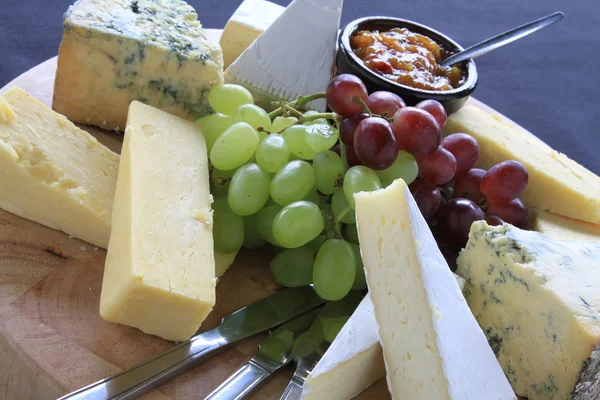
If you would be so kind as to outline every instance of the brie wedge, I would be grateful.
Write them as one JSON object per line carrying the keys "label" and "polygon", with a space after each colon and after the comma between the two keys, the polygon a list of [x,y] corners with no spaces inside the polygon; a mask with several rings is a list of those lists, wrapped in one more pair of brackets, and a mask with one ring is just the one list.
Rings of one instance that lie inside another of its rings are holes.
{"label": "brie wedge", "polygon": [[516,397],[483,333],[468,307],[459,287],[441,253],[406,184],[401,180],[397,180],[385,189],[355,194],[357,225],[370,296],[373,302],[385,364],[389,390],[394,400],[482,400],[512,400]]}
{"label": "brie wedge", "polygon": [[[285,10],[282,15],[255,40],[225,71],[225,82],[245,85],[252,93],[257,103],[266,108],[272,108],[271,102],[281,100],[292,101],[303,95],[307,95],[325,91],[331,78],[337,38],[343,0],[294,0]],[[326,105],[324,98],[307,104],[307,107],[321,111],[325,111]]]}

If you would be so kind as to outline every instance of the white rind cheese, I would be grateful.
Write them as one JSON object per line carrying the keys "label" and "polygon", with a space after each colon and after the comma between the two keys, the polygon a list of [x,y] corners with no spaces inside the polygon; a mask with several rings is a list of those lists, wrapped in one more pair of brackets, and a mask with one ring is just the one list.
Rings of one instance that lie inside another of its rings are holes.
{"label": "white rind cheese", "polygon": [[355,195],[357,224],[370,296],[373,302],[386,369],[388,385],[393,399],[402,400],[482,400],[511,400],[516,398],[482,331],[468,307],[459,287],[441,253],[406,184],[401,180],[397,180],[385,189],[367,193],[363,192]]}
{"label": "white rind cheese", "polygon": [[212,111],[208,103],[208,92],[212,87],[223,83],[223,62],[220,46],[209,42],[193,8],[180,0],[151,1],[147,0],[79,0],[65,13],[63,38],[60,46],[53,102],[53,108],[75,122],[93,125],[106,129],[124,130],[129,104],[135,99],[186,119],[194,119]]}
{"label": "white rind cheese", "polygon": [[285,8],[277,4],[263,0],[244,0],[226,24],[220,39],[220,45],[222,49],[224,62],[224,67],[226,68],[241,55],[244,50],[281,15]]}
{"label": "white rind cheese", "polygon": [[[270,102],[282,99],[292,101],[303,95],[307,95],[325,91],[331,78],[333,64],[343,0],[294,0],[285,10],[282,15],[249,46],[225,71],[225,82],[240,84],[248,88],[253,94],[258,104],[272,109]],[[324,112],[326,106],[325,101],[322,99],[308,103],[307,107]]]}
{"label": "white rind cheese", "polygon": [[[378,327],[374,314],[373,304],[369,296],[366,296],[318,363],[306,379],[303,389],[302,400],[315,400],[327,398],[329,400],[345,400],[354,397],[385,376],[385,369],[381,347],[379,343]],[[462,290],[465,282],[461,277],[454,275]]]}
{"label": "white rind cheese", "polygon": [[100,314],[106,320],[132,326],[169,340],[182,341],[192,337],[215,304],[215,267],[213,251],[211,196],[209,192],[208,160],[205,140],[197,125],[138,102],[133,102],[130,108],[119,170],[113,215],[113,226],[108,249],[100,302]]}
{"label": "white rind cheese", "polygon": [[[466,279],[465,295],[472,310],[485,333],[515,391],[531,400],[547,399],[558,400],[569,400],[585,364],[600,341],[600,242],[555,241],[540,233],[521,230],[510,225],[491,227],[482,221],[472,224],[469,241],[458,259],[458,273]],[[590,394],[572,398],[579,400],[600,399],[600,388],[596,387],[595,397]],[[600,356],[596,361],[595,374],[600,374]]]}
{"label": "white rind cheese", "polygon": [[0,97],[0,208],[19,216],[61,231],[105,249],[109,240],[111,225],[111,217],[119,160],[119,156],[98,142],[95,138],[20,89],[12,88]]}

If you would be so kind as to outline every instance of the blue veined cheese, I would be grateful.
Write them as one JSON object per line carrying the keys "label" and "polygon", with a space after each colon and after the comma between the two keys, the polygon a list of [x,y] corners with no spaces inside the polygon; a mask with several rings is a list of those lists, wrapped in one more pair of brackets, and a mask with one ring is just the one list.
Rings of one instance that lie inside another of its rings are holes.
{"label": "blue veined cheese", "polygon": [[124,130],[129,105],[135,99],[186,119],[194,119],[212,111],[208,103],[208,93],[212,86],[223,84],[223,57],[219,45],[209,42],[193,8],[181,0],[154,1],[150,0],[79,0],[65,13],[63,38],[60,46],[53,102],[53,108],[73,121],[97,126],[106,129]]}
{"label": "blue veined cheese", "polygon": [[459,257],[457,273],[467,280],[464,292],[470,307],[477,319],[515,391],[531,400],[545,399],[560,400],[564,399],[589,400],[600,398],[600,351],[596,350],[600,340],[600,242],[557,241],[537,232],[524,231],[507,224],[492,228],[482,221],[472,224],[469,241]]}

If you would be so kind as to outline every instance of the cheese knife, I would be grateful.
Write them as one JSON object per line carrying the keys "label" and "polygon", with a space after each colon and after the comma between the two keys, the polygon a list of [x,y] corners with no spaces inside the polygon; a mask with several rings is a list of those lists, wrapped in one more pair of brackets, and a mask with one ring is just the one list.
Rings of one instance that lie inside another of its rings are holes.
{"label": "cheese knife", "polygon": [[280,399],[281,400],[299,400],[301,397],[305,380],[312,371],[328,348],[330,344],[326,341],[322,341],[319,347],[305,357],[296,357],[297,367],[289,383]]}
{"label": "cheese knife", "polygon": [[260,343],[258,353],[245,365],[238,370],[227,380],[208,396],[205,400],[240,400],[255,389],[262,382],[282,367],[288,364],[292,359],[292,351],[294,340],[299,333],[309,328],[316,316],[318,310],[314,310],[279,327]]}
{"label": "cheese knife", "polygon": [[296,288],[288,288],[241,309],[224,318],[218,327],[197,335],[150,360],[132,367],[109,378],[99,381],[60,398],[59,400],[74,399],[98,400],[113,399],[132,399],[197,365],[207,360],[233,343],[282,324],[325,303],[310,286]]}

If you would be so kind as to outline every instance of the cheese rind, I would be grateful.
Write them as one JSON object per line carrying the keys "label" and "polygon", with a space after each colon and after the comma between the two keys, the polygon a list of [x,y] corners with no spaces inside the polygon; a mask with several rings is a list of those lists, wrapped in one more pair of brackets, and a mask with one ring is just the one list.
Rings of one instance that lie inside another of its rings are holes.
{"label": "cheese rind", "polygon": [[[307,95],[325,91],[331,78],[334,56],[343,0],[294,0],[286,9],[225,71],[225,82],[243,85],[251,91],[257,103],[266,108],[273,108],[271,102],[281,100],[292,101],[303,95]],[[316,110],[324,111],[327,107],[323,98],[309,103],[307,107]]]}
{"label": "cheese rind", "polygon": [[285,8],[279,5],[268,1],[260,0],[244,0],[234,13],[227,23],[222,33],[220,40],[220,45],[222,49],[224,62],[224,67],[226,68],[241,55],[246,48],[281,15]]}
{"label": "cheese rind", "polygon": [[483,333],[469,309],[459,287],[441,253],[406,184],[401,180],[397,180],[385,189],[355,194],[357,225],[370,296],[373,302],[386,369],[388,385],[393,399],[405,400],[422,399],[476,400],[483,399],[517,399],[514,394]]}
{"label": "cheese rind", "polygon": [[531,229],[544,234],[553,239],[562,240],[593,241],[600,241],[600,225],[573,219],[550,213],[545,211],[533,210],[532,214]]}
{"label": "cheese rind", "polygon": [[[366,296],[339,333],[324,355],[306,379],[303,388],[302,400],[317,400],[321,399],[336,400],[345,400],[354,397],[385,376],[385,368],[382,351],[379,342],[378,328],[374,313],[373,304],[369,296]],[[465,280],[454,274],[461,290],[464,286]]]}
{"label": "cheese rind", "polygon": [[0,119],[0,208],[19,216],[61,231],[105,249],[109,241],[111,215],[119,160],[119,156],[98,142],[95,138],[20,89],[12,88],[0,97],[0,114],[7,116]]}
{"label": "cheese rind", "polygon": [[129,104],[135,99],[186,119],[195,119],[212,111],[208,103],[208,92],[212,87],[223,83],[223,63],[220,47],[208,41],[192,7],[180,0],[151,1],[147,0],[79,0],[65,13],[63,38],[60,46],[53,101],[53,108],[75,122],[93,125],[106,129],[124,130]]}
{"label": "cheese rind", "polygon": [[[466,279],[465,295],[472,310],[495,352],[515,391],[531,400],[546,399],[558,400],[569,399],[586,361],[600,341],[600,243],[553,240],[540,233],[521,230],[510,225],[490,227],[483,220],[472,224],[469,241],[459,256],[457,273]],[[595,399],[599,398],[582,396],[576,399]]]}
{"label": "cheese rind", "polygon": [[136,327],[145,332],[176,341],[186,340],[195,333],[215,304],[215,269],[212,234],[212,221],[196,219],[196,210],[201,209],[210,210],[210,201],[207,151],[204,137],[193,122],[189,122],[138,102],[133,102],[130,108],[119,170],[112,223],[112,233],[108,249],[100,303],[100,314],[106,320]]}
{"label": "cheese rind", "polygon": [[557,152],[528,132],[514,124],[510,124],[498,116],[468,104],[459,111],[449,117],[444,133],[445,135],[457,132],[464,132],[476,138],[480,147],[480,154],[476,167],[487,169],[499,162],[511,159],[519,161],[529,170],[529,182],[524,192],[520,197],[527,206],[579,220],[600,224],[600,178],[565,155]]}

